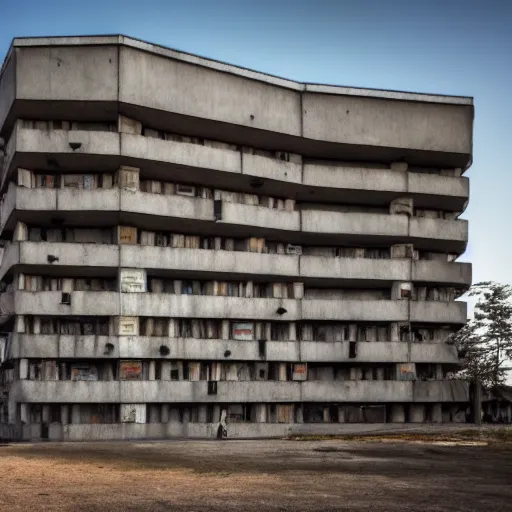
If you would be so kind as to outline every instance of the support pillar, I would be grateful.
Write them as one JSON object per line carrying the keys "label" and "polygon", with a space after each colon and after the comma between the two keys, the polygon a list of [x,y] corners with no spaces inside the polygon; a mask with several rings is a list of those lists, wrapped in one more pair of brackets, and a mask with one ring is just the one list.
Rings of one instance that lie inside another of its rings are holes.
{"label": "support pillar", "polygon": [[149,361],[148,378],[148,380],[153,381],[155,380],[156,374],[156,363],[153,359],[152,361]]}
{"label": "support pillar", "polygon": [[80,405],[78,404],[73,404],[71,407],[71,423],[74,424],[80,424]]}
{"label": "support pillar", "polygon": [[67,425],[69,422],[69,406],[67,405],[61,405],[60,411],[61,413],[61,425]]}
{"label": "support pillar", "polygon": [[425,406],[422,404],[410,404],[409,411],[409,421],[412,423],[423,423],[425,420]]}
{"label": "support pillar", "polygon": [[207,406],[206,404],[202,404],[198,406],[198,422],[201,423],[207,423]]}
{"label": "support pillar", "polygon": [[161,409],[161,423],[165,423],[165,424],[169,422],[169,417],[170,409],[169,404],[162,404]]}
{"label": "support pillar", "polygon": [[180,413],[179,409],[175,408],[171,408],[170,411],[169,423],[180,423],[181,419],[180,417]]}
{"label": "support pillar", "polygon": [[220,420],[221,414],[221,410],[220,405],[215,404],[213,407],[213,415],[212,422],[214,423],[218,423]]}
{"label": "support pillar", "polygon": [[24,424],[28,424],[29,422],[28,408],[28,404],[23,403],[21,404],[20,405],[20,420],[22,425]]}
{"label": "support pillar", "polygon": [[394,423],[404,423],[405,421],[405,416],[404,405],[400,404],[393,404],[391,407],[391,422]]}
{"label": "support pillar", "polygon": [[437,403],[432,405],[431,411],[431,415],[432,423],[442,423],[442,405],[441,403]]}
{"label": "support pillar", "polygon": [[303,408],[302,404],[298,404],[296,407],[296,423],[301,424],[304,422],[303,415]]}
{"label": "support pillar", "polygon": [[339,406],[338,409],[338,422],[341,423],[345,423],[345,407],[343,406]]}
{"label": "support pillar", "polygon": [[476,425],[481,425],[482,421],[482,399],[481,395],[482,391],[480,381],[480,379],[476,378],[473,384],[473,420]]}
{"label": "support pillar", "polygon": [[289,325],[289,336],[288,334],[289,341],[296,341],[296,323],[294,322],[290,322]]}
{"label": "support pillar", "polygon": [[221,326],[221,338],[224,340],[229,340],[230,336],[230,325],[229,320],[223,320]]}
{"label": "support pillar", "polygon": [[28,359],[20,359],[19,362],[19,376],[20,380],[24,380],[28,379],[29,375],[29,370]]}

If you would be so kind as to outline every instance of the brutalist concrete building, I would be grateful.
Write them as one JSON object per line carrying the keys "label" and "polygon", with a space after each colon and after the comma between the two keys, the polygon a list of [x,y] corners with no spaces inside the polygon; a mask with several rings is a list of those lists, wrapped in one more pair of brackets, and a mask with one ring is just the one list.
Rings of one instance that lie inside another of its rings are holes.
{"label": "brutalist concrete building", "polygon": [[5,59],[0,75],[0,124],[2,143],[0,230],[1,236],[0,436],[5,438],[70,440],[188,437],[250,437],[308,433],[338,433],[411,424],[465,421],[469,397],[467,383],[449,378],[458,368],[457,350],[446,341],[466,321],[466,304],[455,300],[471,284],[471,266],[457,261],[467,244],[467,221],[458,219],[468,203],[469,185],[463,174],[471,163],[473,112],[472,98],[433,95],[300,83],[180,52],[122,36],[15,39]]}

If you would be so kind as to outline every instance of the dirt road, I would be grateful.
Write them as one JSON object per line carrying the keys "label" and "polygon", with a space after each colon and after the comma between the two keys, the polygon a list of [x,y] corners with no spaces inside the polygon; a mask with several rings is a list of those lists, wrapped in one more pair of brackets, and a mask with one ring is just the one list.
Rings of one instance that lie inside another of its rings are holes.
{"label": "dirt road", "polygon": [[130,443],[81,443],[14,445],[0,447],[0,511],[57,510],[90,511],[272,511],[440,511],[512,511],[512,449],[493,446],[445,446],[433,444],[359,442],[338,440],[316,441],[273,440],[269,441],[182,441]]}

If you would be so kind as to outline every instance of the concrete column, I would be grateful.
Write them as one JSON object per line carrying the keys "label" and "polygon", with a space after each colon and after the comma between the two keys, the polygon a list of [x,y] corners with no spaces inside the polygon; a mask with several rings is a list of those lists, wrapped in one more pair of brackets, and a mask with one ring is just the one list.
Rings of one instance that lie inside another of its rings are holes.
{"label": "concrete column", "polygon": [[153,381],[155,380],[156,372],[156,363],[154,360],[150,360],[152,361],[149,361],[148,378],[148,380]]}
{"label": "concrete column", "polygon": [[296,336],[296,323],[294,322],[290,322],[289,325],[289,341],[296,341],[297,337]]}
{"label": "concrete column", "polygon": [[357,374],[357,368],[355,367],[350,367],[349,374],[349,380],[353,381],[356,380]]}
{"label": "concrete column", "polygon": [[207,406],[206,404],[202,404],[198,406],[198,422],[201,423],[207,423]]}
{"label": "concrete column", "polygon": [[265,322],[264,327],[264,339],[269,340],[271,340],[272,339],[271,324],[270,322]]}
{"label": "concrete column", "polygon": [[393,404],[391,407],[391,422],[394,423],[404,423],[405,421],[405,416],[404,405],[400,404]]}
{"label": "concrete column", "polygon": [[160,406],[156,404],[153,404],[149,405],[149,422],[152,423],[159,423],[160,419]]}
{"label": "concrete column", "polygon": [[49,405],[43,405],[42,408],[42,422],[45,423],[49,423],[50,419],[50,409]]}
{"label": "concrete column", "polygon": [[230,325],[229,320],[224,320],[222,321],[221,330],[221,338],[224,340],[229,340],[230,336]]}
{"label": "concrete column", "polygon": [[437,404],[432,404],[431,411],[432,424],[433,423],[442,423],[442,404],[440,403],[435,403]]}
{"label": "concrete column", "polygon": [[16,402],[10,401],[8,403],[8,409],[7,413],[8,421],[9,424],[13,424],[17,422],[17,409]]}
{"label": "concrete column", "polygon": [[105,371],[106,375],[105,376],[107,381],[113,381],[114,379],[114,372],[113,363],[107,362],[106,365]]}
{"label": "concrete column", "polygon": [[506,420],[508,424],[512,423],[512,406],[509,404],[506,409]]}
{"label": "concrete column", "polygon": [[181,421],[179,409],[175,408],[171,408],[170,411],[169,418],[169,422],[172,423],[178,423]]}
{"label": "concrete column", "polygon": [[29,370],[28,359],[20,359],[19,362],[19,376],[20,380],[24,380],[28,379],[29,375],[28,376]]}
{"label": "concrete column", "polygon": [[338,409],[338,422],[341,423],[345,423],[345,407],[343,406],[339,406]]}
{"label": "concrete column", "polygon": [[357,324],[349,324],[349,330],[348,341],[357,341]]}
{"label": "concrete column", "polygon": [[476,378],[473,383],[473,420],[476,425],[481,425],[482,421],[482,389],[480,379]]}
{"label": "concrete column", "polygon": [[425,420],[425,406],[422,404],[410,404],[409,409],[409,422],[412,423],[423,423]]}
{"label": "concrete column", "polygon": [[396,342],[400,341],[400,330],[399,325],[397,322],[393,322],[392,324],[391,322],[390,337],[390,341],[392,342]]}
{"label": "concrete column", "polygon": [[278,378],[279,381],[286,381],[287,379],[287,367],[286,363],[279,363],[279,367]]}
{"label": "concrete column", "polygon": [[40,334],[41,332],[41,320],[39,316],[34,316],[33,319],[33,334]]}
{"label": "concrete column", "polygon": [[71,423],[74,424],[80,424],[80,405],[78,404],[73,404],[71,407]]}
{"label": "concrete column", "polygon": [[69,406],[67,405],[61,405],[61,424],[63,425],[67,425],[69,422]]}
{"label": "concrete column", "polygon": [[67,364],[65,363],[60,363],[60,380],[68,380],[67,368]]}
{"label": "concrete column", "polygon": [[169,422],[169,411],[170,409],[169,404],[162,404],[161,407],[161,423],[163,423],[165,424]]}
{"label": "concrete column", "polygon": [[298,404],[296,407],[296,423],[301,424],[304,422],[303,415],[303,408],[302,404]]}
{"label": "concrete column", "polygon": [[365,380],[370,381],[374,380],[373,379],[373,368],[368,368],[364,370],[364,376]]}
{"label": "concrete column", "polygon": [[328,423],[330,422],[330,418],[329,409],[328,407],[324,407],[323,410],[323,422]]}
{"label": "concrete column", "polygon": [[28,424],[29,422],[29,415],[28,404],[24,403],[20,404],[20,416],[21,424]]}
{"label": "concrete column", "polygon": [[436,380],[442,380],[443,378],[443,369],[442,364],[436,364],[435,371],[435,376]]}
{"label": "concrete column", "polygon": [[381,381],[385,380],[384,379],[384,368],[377,368],[376,371],[376,380]]}
{"label": "concrete column", "polygon": [[15,326],[15,332],[20,333],[25,333],[25,327],[26,329],[25,322],[25,317],[22,315],[17,315],[15,321],[16,325]]}
{"label": "concrete column", "polygon": [[161,364],[161,380],[166,381],[170,380],[171,361],[162,361]]}
{"label": "concrete column", "polygon": [[183,422],[184,424],[188,424],[190,421],[190,409],[186,407],[183,413]]}
{"label": "concrete column", "polygon": [[215,404],[213,407],[213,413],[212,422],[214,423],[218,423],[220,420],[221,414],[221,410],[220,405]]}

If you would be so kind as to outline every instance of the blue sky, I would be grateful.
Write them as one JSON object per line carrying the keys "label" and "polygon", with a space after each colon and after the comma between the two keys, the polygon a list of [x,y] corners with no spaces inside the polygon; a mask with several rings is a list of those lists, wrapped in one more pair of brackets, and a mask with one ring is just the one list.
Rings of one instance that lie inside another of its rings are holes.
{"label": "blue sky", "polygon": [[170,0],[121,1],[113,0],[78,2],[59,0],[0,0],[0,53],[5,54],[14,36],[110,34],[120,33],[189,52],[301,81],[459,95],[473,96],[476,110],[474,132],[474,164],[467,174],[471,179],[471,201],[464,217],[470,220],[470,241],[467,253],[462,259],[473,262],[474,281],[495,280],[512,284],[512,175],[508,150],[512,145],[512,103],[509,96],[512,92],[512,1],[432,0],[422,2],[397,0],[315,1],[222,0],[212,1],[177,2]]}

